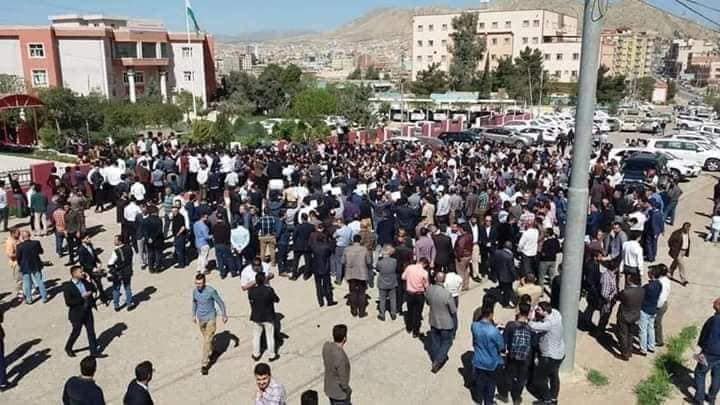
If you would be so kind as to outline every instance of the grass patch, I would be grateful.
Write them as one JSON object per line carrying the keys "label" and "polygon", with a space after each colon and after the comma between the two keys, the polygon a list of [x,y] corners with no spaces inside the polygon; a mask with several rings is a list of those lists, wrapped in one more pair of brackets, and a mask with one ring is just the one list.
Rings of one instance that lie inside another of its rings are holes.
{"label": "grass patch", "polygon": [[635,390],[638,405],[658,405],[663,404],[672,391],[672,377],[676,370],[683,367],[683,354],[693,343],[697,337],[698,331],[696,326],[684,327],[678,335],[674,336],[668,340],[666,352],[656,358],[653,365],[653,369],[650,376],[636,385]]}
{"label": "grass patch", "polygon": [[609,380],[607,376],[606,376],[601,372],[595,369],[590,369],[586,375],[587,380],[593,385],[597,387],[605,386],[609,384]]}

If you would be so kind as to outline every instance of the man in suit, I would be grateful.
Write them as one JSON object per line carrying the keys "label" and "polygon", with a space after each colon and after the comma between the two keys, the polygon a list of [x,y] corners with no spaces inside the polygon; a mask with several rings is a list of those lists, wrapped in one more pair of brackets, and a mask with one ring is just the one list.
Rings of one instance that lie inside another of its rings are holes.
{"label": "man in suit", "polygon": [[85,273],[90,276],[90,278],[94,284],[98,293],[98,297],[104,305],[108,305],[109,301],[102,283],[102,277],[99,271],[100,260],[90,239],[90,235],[85,235],[78,250],[79,263]]}
{"label": "man in suit", "polygon": [[450,238],[445,232],[446,225],[440,225],[440,228],[435,228],[432,238],[435,245],[436,253],[434,267],[435,271],[441,271],[446,272],[450,271],[451,266],[455,266],[454,259],[454,252],[452,240]]}
{"label": "man in suit", "polygon": [[17,261],[22,275],[24,295],[27,304],[33,304],[32,295],[33,285],[38,288],[43,303],[48,302],[48,296],[45,287],[42,272],[43,266],[41,256],[43,249],[39,241],[31,239],[31,232],[24,229],[21,233],[21,242],[17,245],[16,252]]}
{"label": "man in suit", "polygon": [[316,292],[318,302],[321,307],[325,305],[332,306],[337,304],[333,298],[333,292],[331,283],[330,268],[330,258],[333,253],[333,248],[327,237],[324,233],[318,233],[315,239],[311,244],[312,256],[311,265],[315,280]]}
{"label": "man in suit", "polygon": [[303,278],[308,279],[312,273],[310,263],[311,255],[311,251],[309,243],[310,236],[316,228],[312,224],[308,222],[308,215],[304,212],[301,216],[301,223],[295,227],[293,235],[293,247],[294,255],[293,272],[290,280],[296,280],[299,276],[299,265],[300,259],[302,256],[305,269]]}
{"label": "man in suit", "polygon": [[390,299],[390,316],[392,320],[396,320],[397,308],[397,292],[398,288],[397,265],[397,261],[393,256],[394,251],[391,245],[384,245],[382,253],[374,269],[378,274],[377,283],[379,302],[379,310],[378,319],[385,322],[386,301]]}
{"label": "man in suit", "polygon": [[633,339],[632,328],[637,324],[640,319],[641,306],[644,300],[645,291],[640,285],[640,274],[630,273],[627,278],[628,284],[618,295],[618,300],[620,303],[617,313],[617,337],[621,353],[621,358],[626,361],[630,359],[632,352],[632,343]]}
{"label": "man in suit", "polygon": [[349,384],[351,368],[348,356],[344,351],[344,347],[347,341],[347,326],[343,324],[338,324],[333,327],[333,342],[325,342],[322,348],[322,356],[324,367],[324,392],[328,396],[331,405],[350,405],[352,390]]}
{"label": "man in suit", "polygon": [[253,328],[253,352],[252,357],[254,361],[259,361],[261,354],[261,337],[264,332],[266,338],[267,350],[270,355],[269,361],[272,362],[279,359],[275,345],[275,323],[276,319],[275,306],[280,300],[273,288],[266,284],[266,276],[264,272],[260,271],[255,274],[255,285],[249,289],[248,293],[251,309],[250,320],[254,323]]}
{"label": "man in suit", "polygon": [[72,266],[70,270],[71,276],[71,280],[63,283],[63,293],[66,304],[68,308],[68,318],[72,326],[72,329],[65,346],[65,351],[69,357],[75,357],[73,346],[78,337],[83,326],[85,327],[88,339],[90,354],[96,357],[100,355],[100,351],[96,339],[92,310],[96,306],[93,297],[94,287],[83,270],[81,266]]}
{"label": "man in suit", "polygon": [[135,371],[135,379],[130,382],[123,399],[123,405],[153,405],[154,403],[149,392],[149,383],[152,379],[153,373],[153,364],[149,361],[143,361],[136,366]]}
{"label": "man in suit", "polygon": [[489,274],[489,260],[496,247],[497,241],[497,230],[493,223],[492,215],[485,215],[483,222],[478,228],[478,234],[481,262],[479,269],[481,274],[494,278],[494,276]]}
{"label": "man in suit", "polygon": [[453,333],[455,326],[454,315],[457,311],[456,305],[451,293],[443,287],[445,279],[445,274],[441,272],[435,273],[435,284],[432,284],[425,293],[425,298],[430,309],[429,314],[429,321],[431,328],[429,334],[431,345],[431,357],[432,363],[431,372],[436,373],[441,369],[448,359],[448,354],[453,341]]}
{"label": "man in suit", "polygon": [[65,203],[65,210],[64,220],[65,224],[65,235],[67,240],[68,252],[68,261],[65,266],[70,266],[74,264],[78,254],[77,251],[80,245],[80,237],[82,230],[82,214],[79,210],[73,209],[69,203]]}
{"label": "man in suit", "polygon": [[125,290],[125,304],[128,311],[133,310],[136,306],[133,299],[133,294],[131,288],[131,281],[133,273],[133,254],[132,247],[123,243],[122,235],[115,235],[115,247],[108,260],[108,266],[112,280],[112,292],[114,308],[117,313],[121,308],[119,303],[121,288]]}
{"label": "man in suit", "polygon": [[366,248],[361,245],[361,235],[358,234],[353,236],[353,243],[344,250],[343,255],[342,262],[345,267],[345,278],[348,282],[349,288],[349,303],[352,316],[356,316],[363,317],[367,316],[366,308],[367,304],[366,294],[369,268],[372,264],[372,257]]}
{"label": "man in suit", "polygon": [[147,261],[150,273],[160,272],[162,265],[162,251],[164,247],[164,238],[162,221],[159,216],[157,207],[153,205],[147,207],[148,216],[142,220],[143,233],[143,237],[145,241],[145,248],[147,252]]}
{"label": "man in suit", "polygon": [[63,389],[62,398],[63,405],[74,405],[78,404],[97,405],[105,405],[105,401],[103,391],[94,380],[94,376],[97,368],[97,360],[92,356],[87,356],[81,360],[80,365],[81,375],[70,377],[66,382]]}
{"label": "man in suit", "polygon": [[668,241],[669,251],[669,255],[673,260],[670,267],[670,277],[673,278],[675,269],[679,270],[680,281],[683,286],[687,285],[688,283],[686,275],[686,261],[689,257],[690,247],[690,236],[689,232],[692,224],[685,222],[680,229],[673,231]]}
{"label": "man in suit", "polygon": [[513,282],[517,279],[514,263],[514,259],[512,251],[512,242],[506,240],[502,249],[498,249],[494,251],[491,263],[492,266],[491,271],[497,278],[501,295],[500,303],[505,307],[511,306],[515,301]]}

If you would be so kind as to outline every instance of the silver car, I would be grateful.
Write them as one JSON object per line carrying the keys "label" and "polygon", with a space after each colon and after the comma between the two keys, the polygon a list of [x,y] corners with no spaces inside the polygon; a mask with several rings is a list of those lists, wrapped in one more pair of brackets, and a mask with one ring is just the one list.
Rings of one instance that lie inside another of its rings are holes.
{"label": "silver car", "polygon": [[513,130],[500,127],[495,128],[479,128],[475,130],[483,141],[491,141],[503,144],[512,145],[517,148],[522,148],[528,146],[534,145],[536,141],[532,136],[524,136]]}

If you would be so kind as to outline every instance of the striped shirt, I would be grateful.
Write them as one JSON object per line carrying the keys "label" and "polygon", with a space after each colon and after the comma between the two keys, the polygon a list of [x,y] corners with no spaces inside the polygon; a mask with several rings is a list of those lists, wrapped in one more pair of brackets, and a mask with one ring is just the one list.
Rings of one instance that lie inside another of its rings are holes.
{"label": "striped shirt", "polygon": [[277,218],[270,216],[266,215],[259,218],[256,228],[259,232],[259,236],[267,236],[274,235],[276,231],[277,227]]}
{"label": "striped shirt", "polygon": [[59,232],[64,232],[66,231],[65,220],[65,210],[61,208],[58,208],[53,212],[52,216],[56,231]]}
{"label": "striped shirt", "polygon": [[543,321],[531,321],[529,324],[532,330],[536,332],[542,333],[539,340],[539,347],[541,356],[557,360],[562,360],[565,356],[565,344],[563,338],[563,334],[562,317],[559,311],[553,309],[551,313],[547,315]]}

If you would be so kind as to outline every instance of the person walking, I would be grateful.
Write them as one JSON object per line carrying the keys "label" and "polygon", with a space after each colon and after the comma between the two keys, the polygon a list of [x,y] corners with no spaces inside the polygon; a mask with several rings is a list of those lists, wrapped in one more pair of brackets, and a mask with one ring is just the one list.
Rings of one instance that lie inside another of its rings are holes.
{"label": "person walking", "polygon": [[[704,404],[706,400],[709,404],[714,404],[720,387],[720,297],[713,302],[714,314],[705,321],[701,330],[698,340],[698,346],[701,352],[695,356],[697,363],[694,372],[694,385],[695,389],[694,400],[694,404]],[[709,372],[712,373],[710,390],[706,393],[706,377]]]}
{"label": "person walking", "polygon": [[323,233],[317,233],[315,240],[311,242],[310,246],[312,253],[311,265],[315,283],[317,300],[320,307],[327,305],[332,307],[338,303],[333,300],[333,289],[331,279],[331,257],[333,250],[327,236]]}
{"label": "person walking", "polygon": [[[520,405],[522,402],[522,392],[527,382],[530,363],[533,359],[532,354],[532,345],[533,333],[528,324],[531,305],[526,302],[522,302],[518,304],[518,312],[514,320],[506,324],[503,333],[503,338],[506,349],[506,359],[505,368],[506,386],[507,386],[514,405]],[[501,396],[505,401],[501,402],[507,402],[507,394]]]}
{"label": "person walking", "polygon": [[206,278],[204,273],[198,273],[195,277],[195,286],[192,297],[192,321],[198,325],[203,338],[203,348],[201,362],[201,375],[207,375],[209,369],[210,357],[212,350],[213,340],[216,330],[216,316],[217,318],[216,305],[220,310],[223,322],[227,325],[228,319],[225,304],[218,293],[213,287],[206,285]]}
{"label": "person walking", "polygon": [[125,306],[128,311],[132,311],[136,306],[131,288],[131,281],[133,274],[133,252],[130,246],[124,244],[121,235],[115,235],[115,247],[108,260],[108,267],[112,281],[112,292],[114,308],[116,312],[122,308],[119,304],[121,289],[125,290]]}
{"label": "person walking", "polygon": [[690,235],[691,223],[685,222],[680,229],[673,231],[668,240],[669,255],[673,260],[669,269],[670,277],[674,278],[675,269],[679,271],[679,280],[681,285],[686,286],[688,283],[686,271],[686,261],[689,257],[690,253]]}
{"label": "person walking", "polygon": [[17,260],[17,246],[20,242],[20,231],[17,227],[10,230],[8,237],[5,242],[5,252],[8,259],[8,264],[11,271],[14,282],[16,295],[16,299],[20,302],[24,300],[23,281],[23,276]]}
{"label": "person walking", "polygon": [[102,276],[99,265],[101,264],[100,260],[88,234],[86,234],[83,238],[80,246],[78,250],[79,265],[83,268],[84,272],[88,275],[96,287],[97,295],[102,303],[107,306],[110,301],[105,292],[105,289],[102,283]]}
{"label": "person walking", "polygon": [[406,291],[407,311],[405,315],[406,329],[408,333],[412,332],[414,338],[420,337],[420,330],[422,319],[422,315],[425,299],[424,295],[429,285],[429,261],[422,257],[418,263],[407,266],[402,274],[401,279],[406,281]]}
{"label": "person walking", "polygon": [[384,246],[381,254],[375,267],[375,271],[378,273],[377,282],[379,306],[378,320],[385,321],[385,316],[388,299],[390,302],[390,318],[395,321],[397,314],[397,291],[398,287],[397,272],[397,260],[393,256],[394,251],[391,245]]}
{"label": "person walking", "polygon": [[500,302],[504,307],[512,307],[516,300],[513,289],[513,284],[517,277],[512,250],[512,242],[506,240],[501,249],[496,249],[493,253],[491,261],[491,273],[497,278],[501,295]]}
{"label": "person walking", "polygon": [[[293,259],[291,280],[297,280],[302,273],[305,279],[308,279],[312,273],[311,270],[311,264],[312,251],[309,242],[310,235],[315,231],[315,226],[308,221],[308,214],[302,213],[300,216],[301,223],[294,228],[292,240],[293,240]],[[300,261],[302,257],[303,267],[300,267]],[[299,270],[304,267],[304,271]]]}
{"label": "person walking", "polygon": [[367,303],[366,294],[369,270],[372,265],[372,256],[368,251],[361,243],[361,235],[358,234],[353,236],[353,243],[343,250],[342,263],[345,267],[344,274],[349,286],[349,300],[351,314],[353,317],[358,316],[362,318],[367,316]]}
{"label": "person walking", "polygon": [[78,252],[80,245],[80,239],[82,231],[82,224],[83,219],[81,213],[77,210],[73,209],[69,203],[65,203],[64,223],[65,233],[65,239],[67,240],[68,262],[64,265],[71,266],[75,264],[76,259],[78,259]]}
{"label": "person walking", "polygon": [[41,257],[43,253],[43,249],[39,241],[31,239],[30,231],[24,230],[21,233],[21,242],[17,245],[16,252],[17,260],[22,276],[25,301],[28,305],[33,303],[32,294],[33,290],[33,286],[38,288],[43,303],[48,302],[48,295],[46,290],[42,272],[43,265]]}
{"label": "person walking", "polygon": [[668,277],[668,269],[666,265],[662,264],[657,264],[654,269],[662,288],[657,305],[657,312],[655,318],[654,326],[656,346],[660,347],[664,346],[663,323],[662,325],[663,319],[668,307],[668,300],[671,289],[671,281]]}
{"label": "person walking", "polygon": [[72,266],[70,269],[71,279],[62,284],[63,292],[65,303],[68,308],[68,318],[72,327],[71,332],[65,344],[65,352],[70,357],[75,357],[73,347],[83,327],[85,328],[87,335],[89,350],[91,356],[100,357],[100,351],[96,337],[94,324],[93,309],[96,308],[93,296],[95,289],[94,285],[90,282],[89,277],[83,270],[81,266]]}
{"label": "person walking", "polygon": [[181,269],[186,267],[188,263],[187,254],[187,242],[189,225],[184,215],[180,214],[180,207],[176,205],[172,207],[171,220],[171,230],[173,237],[174,254],[176,261],[175,268],[179,268]]}
{"label": "person walking", "polygon": [[254,405],[287,405],[287,395],[285,387],[280,383],[276,379],[272,378],[270,365],[263,363],[259,363],[255,365],[254,372],[257,390],[256,392]]}
{"label": "person walking", "polygon": [[429,318],[430,330],[429,334],[431,351],[430,351],[432,363],[431,372],[436,374],[444,365],[448,359],[448,353],[452,345],[454,336],[455,324],[455,315],[457,311],[454,300],[451,293],[443,286],[445,279],[445,274],[438,271],[435,275],[435,283],[429,286],[425,295],[426,301],[429,307]]}
{"label": "person walking", "polygon": [[622,359],[628,361],[632,354],[632,341],[633,337],[632,333],[633,329],[640,319],[641,306],[643,305],[645,291],[640,285],[640,277],[636,273],[628,276],[625,288],[619,293],[617,298],[620,304],[617,312],[616,333]]}
{"label": "person walking", "polygon": [[74,376],[69,378],[65,383],[62,394],[62,401],[63,405],[74,405],[78,404],[89,405],[105,405],[104,393],[94,380],[94,376],[97,369],[97,362],[94,357],[89,356],[82,359],[80,363],[81,376]]}
{"label": "person walking", "polygon": [[556,270],[557,256],[561,251],[561,245],[552,228],[546,228],[538,255],[539,259],[538,276],[538,284],[541,288],[556,276],[557,272]]}
{"label": "person walking", "polygon": [[659,298],[662,291],[662,285],[657,279],[656,271],[653,267],[648,273],[649,281],[643,288],[645,292],[641,308],[639,324],[639,331],[640,354],[644,356],[649,352],[654,354],[655,346],[655,330],[654,325],[658,307]]}
{"label": "person walking", "polygon": [[198,253],[197,274],[206,274],[209,254],[210,250],[210,231],[207,223],[208,217],[208,213],[204,212],[201,215],[199,220],[193,224],[193,233],[195,240],[195,245]]}
{"label": "person walking", "polygon": [[274,305],[280,301],[273,288],[265,283],[266,277],[264,272],[260,271],[255,274],[255,285],[249,289],[248,293],[251,309],[250,320],[254,323],[253,330],[253,353],[251,357],[255,361],[259,361],[261,354],[261,338],[264,332],[267,345],[267,350],[270,355],[269,361],[272,362],[280,358],[276,351],[275,342],[275,332],[274,328],[276,319],[276,315]]}
{"label": "person walking", "polygon": [[135,378],[129,384],[123,398],[123,405],[154,405],[149,389],[149,384],[153,376],[153,364],[149,361],[144,361],[135,366]]}
{"label": "person walking", "polygon": [[565,343],[563,339],[563,332],[562,317],[559,311],[552,308],[549,302],[543,301],[538,305],[535,315],[535,320],[529,322],[530,328],[536,333],[540,334],[539,343],[539,360],[535,370],[536,384],[539,390],[539,399],[541,404],[557,404],[560,387],[559,368],[565,356]]}
{"label": "person walking", "polygon": [[454,244],[454,251],[456,260],[456,264],[455,268],[457,273],[463,278],[462,291],[468,291],[470,278],[472,272],[470,267],[473,253],[473,236],[466,224],[463,225],[458,227],[460,234]]}
{"label": "person walking", "polygon": [[479,319],[475,320],[471,326],[473,350],[473,356],[472,361],[474,380],[473,386],[478,397],[477,405],[495,405],[494,399],[498,378],[498,370],[503,364],[501,354],[504,348],[503,337],[494,322],[494,305],[485,304],[481,307]]}
{"label": "person walking", "polygon": [[322,356],[324,368],[324,391],[329,399],[331,405],[351,405],[351,400],[352,390],[349,384],[350,380],[351,365],[348,357],[344,350],[347,340],[348,327],[342,323],[334,326],[332,332],[333,338],[333,342],[325,342],[322,348]]}

